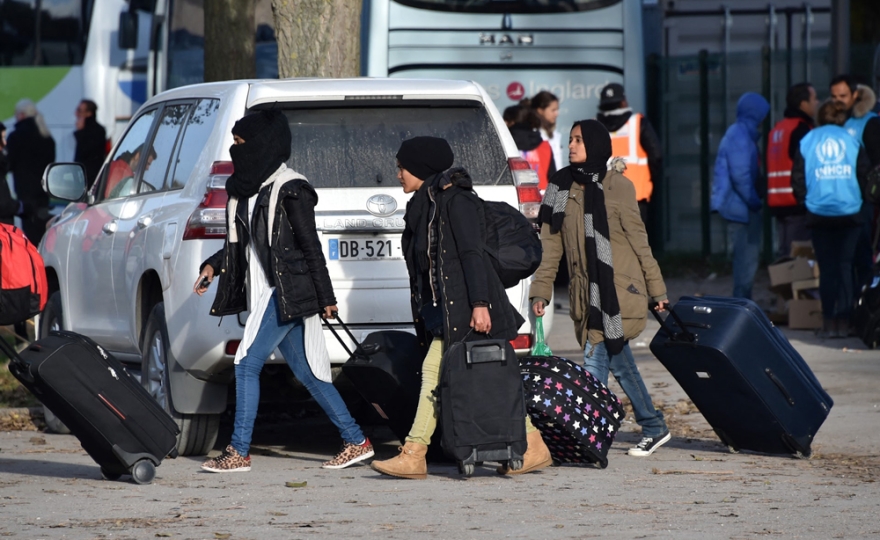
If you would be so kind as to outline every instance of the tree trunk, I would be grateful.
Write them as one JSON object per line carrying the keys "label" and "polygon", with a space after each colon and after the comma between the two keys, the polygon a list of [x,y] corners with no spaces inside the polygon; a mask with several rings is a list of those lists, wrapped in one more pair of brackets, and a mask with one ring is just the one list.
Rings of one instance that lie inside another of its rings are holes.
{"label": "tree trunk", "polygon": [[357,77],[360,73],[360,34],[361,0],[272,0],[272,5],[278,49],[279,76],[283,78],[296,77]]}
{"label": "tree trunk", "polygon": [[252,78],[256,77],[255,40],[255,0],[204,0],[205,41],[204,54],[204,80],[208,82]]}

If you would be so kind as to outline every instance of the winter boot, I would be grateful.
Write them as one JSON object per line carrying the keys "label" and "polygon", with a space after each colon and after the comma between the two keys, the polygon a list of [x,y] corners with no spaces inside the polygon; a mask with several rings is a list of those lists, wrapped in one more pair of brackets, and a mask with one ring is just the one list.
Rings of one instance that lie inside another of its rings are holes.
{"label": "winter boot", "polygon": [[377,461],[374,460],[371,465],[373,469],[383,474],[402,478],[415,479],[426,479],[427,475],[427,470],[426,455],[428,448],[426,445],[407,441],[403,447],[399,447],[400,453],[398,456],[387,460]]}
{"label": "winter boot", "polygon": [[504,475],[517,475],[527,473],[544,468],[552,464],[552,458],[549,450],[542,438],[540,431],[536,430],[527,435],[527,449],[523,459],[523,467],[518,470],[511,470],[506,466],[501,466],[496,469],[496,473]]}

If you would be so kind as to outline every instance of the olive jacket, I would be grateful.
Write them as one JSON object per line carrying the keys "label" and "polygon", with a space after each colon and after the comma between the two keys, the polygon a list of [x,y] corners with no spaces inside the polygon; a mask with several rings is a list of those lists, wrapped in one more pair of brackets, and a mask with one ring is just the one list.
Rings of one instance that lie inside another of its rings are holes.
{"label": "olive jacket", "polygon": [[[644,225],[641,218],[633,184],[618,170],[609,170],[603,182],[614,269],[614,278],[626,341],[634,339],[645,329],[648,312],[648,299],[659,302],[667,299],[666,287],[657,261],[653,257]],[[574,324],[577,339],[582,347],[588,342],[595,345],[605,340],[601,330],[587,330],[587,319],[589,312],[589,282],[587,274],[584,221],[584,189],[575,182],[571,188],[562,228],[558,233],[552,234],[548,223],[542,225],[541,234],[543,257],[528,294],[533,302],[543,300],[547,305],[552,298],[553,285],[562,254],[566,255],[569,273],[570,316]],[[617,162],[615,169],[623,169],[622,162]]]}

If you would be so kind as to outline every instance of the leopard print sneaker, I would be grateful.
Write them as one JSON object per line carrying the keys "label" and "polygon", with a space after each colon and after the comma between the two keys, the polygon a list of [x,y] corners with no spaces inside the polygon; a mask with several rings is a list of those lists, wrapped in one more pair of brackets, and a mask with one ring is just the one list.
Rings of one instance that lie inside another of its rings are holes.
{"label": "leopard print sneaker", "polygon": [[368,438],[362,444],[358,445],[346,442],[342,447],[341,451],[331,460],[323,463],[322,468],[329,469],[343,469],[349,466],[368,459],[374,456],[374,450]]}
{"label": "leopard print sneaker", "polygon": [[239,472],[249,472],[251,469],[251,463],[250,456],[243,457],[229,444],[221,455],[208,460],[202,464],[201,468],[207,471],[216,473]]}

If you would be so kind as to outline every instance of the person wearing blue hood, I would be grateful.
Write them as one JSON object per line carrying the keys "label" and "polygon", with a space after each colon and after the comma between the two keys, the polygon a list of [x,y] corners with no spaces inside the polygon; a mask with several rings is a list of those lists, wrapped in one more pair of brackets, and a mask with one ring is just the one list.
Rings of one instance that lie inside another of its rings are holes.
{"label": "person wearing blue hood", "polygon": [[711,210],[720,214],[727,222],[728,245],[732,247],[733,272],[734,284],[733,297],[751,298],[754,277],[757,270],[762,226],[760,213],[762,205],[757,186],[759,178],[759,153],[757,142],[760,136],[760,125],[771,108],[765,98],[758,94],[750,92],[742,95],[737,104],[737,121],[728,128],[720,144],[715,164],[711,198]]}

